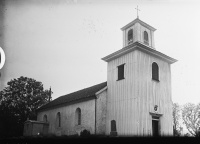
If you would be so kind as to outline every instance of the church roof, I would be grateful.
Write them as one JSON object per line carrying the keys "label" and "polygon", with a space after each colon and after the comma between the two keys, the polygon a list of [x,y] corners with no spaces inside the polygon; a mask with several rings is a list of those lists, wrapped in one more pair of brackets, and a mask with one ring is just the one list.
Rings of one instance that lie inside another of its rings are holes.
{"label": "church roof", "polygon": [[122,30],[122,31],[128,28],[136,23],[139,23],[144,26],[148,28],[153,31],[157,30],[156,29],[148,24],[144,22],[138,18],[136,18],[136,19],[129,23],[120,29]]}
{"label": "church roof", "polygon": [[56,106],[68,103],[74,102],[76,101],[85,99],[94,97],[94,99],[96,95],[95,94],[105,87],[107,86],[107,82],[103,82],[103,83],[98,84],[81,90],[68,94],[61,96],[50,102],[36,110],[38,111],[51,108]]}

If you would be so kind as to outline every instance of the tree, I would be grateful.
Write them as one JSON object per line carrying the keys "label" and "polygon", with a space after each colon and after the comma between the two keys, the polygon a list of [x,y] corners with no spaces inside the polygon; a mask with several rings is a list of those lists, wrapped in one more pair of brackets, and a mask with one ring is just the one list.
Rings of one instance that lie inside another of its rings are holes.
{"label": "tree", "polygon": [[173,130],[174,136],[181,136],[181,131],[184,129],[180,126],[180,122],[179,124],[181,116],[180,115],[180,109],[181,111],[179,104],[177,103],[173,103]]}
{"label": "tree", "polygon": [[191,134],[196,137],[199,137],[200,135],[200,103],[196,105],[191,103],[186,103],[188,104],[185,104],[182,110],[182,116],[183,122],[186,126],[186,127],[190,133]]}
{"label": "tree", "polygon": [[8,86],[3,89],[0,93],[0,135],[6,136],[4,137],[22,136],[23,132],[23,127],[24,123],[28,118],[34,120],[36,120],[36,109],[47,103],[48,103],[49,99],[50,91],[48,90],[44,90],[43,85],[42,83],[31,78],[29,78],[21,76],[20,78],[14,79],[13,79],[7,83]]}

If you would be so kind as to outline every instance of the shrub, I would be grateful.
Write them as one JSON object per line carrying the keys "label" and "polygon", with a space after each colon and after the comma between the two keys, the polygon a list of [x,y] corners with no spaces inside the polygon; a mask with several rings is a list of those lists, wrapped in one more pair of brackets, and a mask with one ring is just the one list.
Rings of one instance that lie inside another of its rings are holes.
{"label": "shrub", "polygon": [[80,136],[82,137],[86,137],[90,136],[90,131],[89,131],[85,129],[82,131],[81,130]]}

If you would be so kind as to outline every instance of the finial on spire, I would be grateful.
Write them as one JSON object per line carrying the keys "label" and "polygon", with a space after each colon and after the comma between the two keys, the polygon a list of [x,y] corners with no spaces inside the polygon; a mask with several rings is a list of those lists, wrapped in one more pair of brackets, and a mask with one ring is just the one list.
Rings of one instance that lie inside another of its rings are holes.
{"label": "finial on spire", "polygon": [[137,8],[135,8],[137,11],[137,18],[139,19],[138,11],[141,11],[138,9],[138,5]]}

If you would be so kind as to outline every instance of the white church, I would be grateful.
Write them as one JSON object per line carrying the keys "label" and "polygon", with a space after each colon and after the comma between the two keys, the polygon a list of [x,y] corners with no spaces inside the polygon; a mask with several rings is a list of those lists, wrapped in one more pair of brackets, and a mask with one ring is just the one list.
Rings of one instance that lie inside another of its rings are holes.
{"label": "white church", "polygon": [[170,65],[178,61],[156,50],[154,43],[154,32],[156,29],[138,18],[137,18],[121,28],[123,35],[123,48],[101,59],[107,62],[107,81],[72,93],[61,96],[38,109],[37,112],[37,121],[27,120],[24,125],[24,135],[32,135],[42,133],[45,135],[52,134],[60,136],[63,135],[71,135],[78,134],[85,129],[92,134],[101,135],[126,136],[172,136],[173,134],[172,100],[171,83],[171,70]]}

